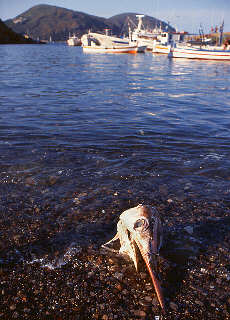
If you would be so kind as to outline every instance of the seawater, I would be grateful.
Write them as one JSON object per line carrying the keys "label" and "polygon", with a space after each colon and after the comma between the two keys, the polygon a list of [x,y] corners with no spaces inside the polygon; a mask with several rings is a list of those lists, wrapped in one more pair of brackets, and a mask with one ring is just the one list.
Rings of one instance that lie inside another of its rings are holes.
{"label": "seawater", "polygon": [[[76,215],[87,221],[98,221],[98,215],[111,214],[143,200],[152,204],[159,193],[164,199],[190,197],[204,199],[230,199],[230,62],[224,62],[169,59],[163,55],[154,55],[150,53],[133,55],[125,54],[84,54],[80,47],[69,47],[63,44],[49,45],[0,45],[0,178],[2,221],[12,224],[11,228],[22,234],[30,231],[24,227],[37,222],[37,229],[57,223],[60,230],[67,232]],[[23,228],[19,223],[23,220]]]}

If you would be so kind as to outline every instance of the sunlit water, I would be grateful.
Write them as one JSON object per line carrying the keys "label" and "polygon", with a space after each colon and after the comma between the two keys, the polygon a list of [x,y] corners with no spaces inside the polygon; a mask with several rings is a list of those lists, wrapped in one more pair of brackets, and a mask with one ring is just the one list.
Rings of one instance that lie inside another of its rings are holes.
{"label": "sunlit water", "polygon": [[[8,45],[0,47],[0,151],[1,163],[0,178],[4,221],[16,221],[14,227],[20,231],[20,221],[34,222],[34,207],[38,207],[37,214],[42,222],[38,223],[38,228],[55,220],[65,232],[65,223],[73,218],[74,212],[83,216],[87,213],[85,220],[97,221],[98,212],[111,214],[108,209],[116,202],[119,209],[123,206],[121,201],[129,200],[132,205],[142,197],[150,203],[154,200],[154,192],[158,191],[164,198],[183,197],[230,199],[230,62],[192,61],[180,59],[172,60],[163,55],[156,56],[151,53],[134,55],[84,54],[80,48],[63,45]],[[20,212],[20,219],[15,218],[17,212]],[[124,208],[129,203],[124,202]]]}

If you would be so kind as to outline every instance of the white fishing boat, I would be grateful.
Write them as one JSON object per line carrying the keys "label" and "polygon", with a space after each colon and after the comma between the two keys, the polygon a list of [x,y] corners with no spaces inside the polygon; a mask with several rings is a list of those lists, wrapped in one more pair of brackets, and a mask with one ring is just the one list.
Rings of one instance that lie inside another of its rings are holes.
{"label": "white fishing boat", "polygon": [[184,32],[164,32],[157,36],[157,40],[156,38],[153,42],[153,47],[152,52],[155,53],[165,54],[169,54],[171,49],[172,45],[176,43],[181,45],[184,41],[185,36],[187,33],[183,31]]}
{"label": "white fishing boat", "polygon": [[214,49],[208,48],[204,48],[184,47],[172,47],[168,55],[169,57],[174,58],[184,58],[193,59],[214,60],[225,60],[230,61],[230,50],[224,50],[221,46],[218,50],[217,47],[213,48]]}
{"label": "white fishing boat", "polygon": [[119,39],[120,38],[112,37],[110,36],[97,33],[93,33],[89,32],[88,34],[83,35],[81,39],[82,47],[84,52],[105,53],[131,53],[133,54],[138,52],[138,46],[135,44],[129,44],[126,40],[120,39],[119,43],[114,41],[115,39]]}
{"label": "white fishing boat", "polygon": [[[137,43],[139,47],[146,47],[146,50],[150,50],[150,52],[153,48],[153,42],[162,31],[162,30],[161,26],[152,30],[146,30],[143,26],[143,20],[144,15],[136,15],[136,16],[138,20],[138,24],[136,28],[132,31],[130,29],[130,24],[129,27],[129,37],[131,42]],[[133,23],[130,19],[129,22],[131,22]]]}
{"label": "white fishing boat", "polygon": [[73,36],[69,36],[69,40],[68,38],[67,43],[69,46],[80,46],[81,44],[81,40],[74,34]]}
{"label": "white fishing boat", "polygon": [[168,56],[174,58],[198,59],[207,60],[211,60],[230,61],[230,44],[228,40],[225,41],[223,45],[222,44],[223,40],[223,36],[224,20],[222,24],[220,27],[220,31],[219,42],[218,46],[212,46],[208,45],[208,47],[206,44],[199,47],[189,46],[188,44],[184,46],[182,46],[175,44],[172,45],[169,53]]}

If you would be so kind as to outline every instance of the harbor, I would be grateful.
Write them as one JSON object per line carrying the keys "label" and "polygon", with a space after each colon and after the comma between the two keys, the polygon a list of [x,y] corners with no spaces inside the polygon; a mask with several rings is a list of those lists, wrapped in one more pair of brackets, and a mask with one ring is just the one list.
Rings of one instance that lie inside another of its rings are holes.
{"label": "harbor", "polygon": [[[180,7],[175,2],[176,18],[167,20],[167,7],[162,4],[154,13],[159,18],[139,13],[116,14],[110,7],[106,18],[99,15],[109,5],[102,1],[96,5],[90,2],[89,14],[84,13],[80,3],[70,9],[38,4],[24,12],[22,2],[18,8],[22,13],[0,23],[0,58],[2,62],[0,66],[0,268],[0,319],[109,320],[133,320],[230,319],[230,298],[229,294],[230,274],[230,138],[230,56],[228,20],[218,9],[206,19],[201,2],[198,11],[186,4],[188,16],[179,17]],[[194,13],[204,21],[198,32],[192,32]],[[16,9],[10,8],[11,17]],[[133,3],[136,12],[141,12]]]}
{"label": "harbor", "polygon": [[82,45],[83,51],[93,53],[136,53],[140,52],[143,53],[147,50],[152,51],[153,54],[167,54],[169,58],[185,58],[192,59],[213,60],[230,61],[230,38],[223,43],[223,31],[224,21],[220,27],[219,45],[210,45],[204,40],[204,36],[200,40],[199,45],[191,45],[192,41],[185,41],[189,36],[187,32],[168,32],[161,29],[163,28],[152,30],[151,33],[146,31],[143,27],[142,18],[143,20],[144,15],[137,15],[138,23],[137,27],[132,31],[129,26],[129,33],[127,37],[121,38],[108,34],[107,30],[105,30],[105,34],[99,33],[94,33],[90,32],[84,35],[78,40]]}
{"label": "harbor", "polygon": [[[2,83],[1,136],[1,252],[0,259],[1,281],[1,315],[2,319],[21,318],[103,319],[151,319],[157,315],[167,319],[205,317],[220,319],[229,317],[228,291],[229,275],[228,261],[229,249],[229,89],[229,62],[223,62],[182,59],[169,59],[164,55],[155,55],[150,52],[143,54],[85,54],[80,47],[53,44],[47,45],[17,46],[17,54],[12,46],[4,46],[1,56],[4,62],[1,68]],[[137,273],[133,264],[119,256],[102,251],[101,246],[115,236],[118,219],[122,212],[141,203],[154,206],[163,220],[164,233],[159,266],[167,313],[163,316],[148,273],[143,264]]]}

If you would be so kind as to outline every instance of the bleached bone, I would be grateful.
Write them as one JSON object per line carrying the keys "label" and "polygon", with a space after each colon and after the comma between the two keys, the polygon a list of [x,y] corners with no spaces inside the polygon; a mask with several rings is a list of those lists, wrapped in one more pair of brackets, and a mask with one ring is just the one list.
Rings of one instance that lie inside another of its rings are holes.
{"label": "bleached bone", "polygon": [[[156,257],[159,253],[159,250],[162,244],[162,240],[163,236],[161,220],[157,211],[154,207],[139,204],[137,207],[128,209],[121,214],[117,226],[117,233],[114,238],[102,246],[110,251],[119,252],[120,254],[129,256],[134,263],[136,270],[138,271],[139,256],[137,251],[139,250],[148,270],[152,280],[160,304],[163,310],[164,308],[164,300],[159,281],[153,269],[156,269]],[[120,251],[109,248],[108,246],[118,240],[120,241]]]}

